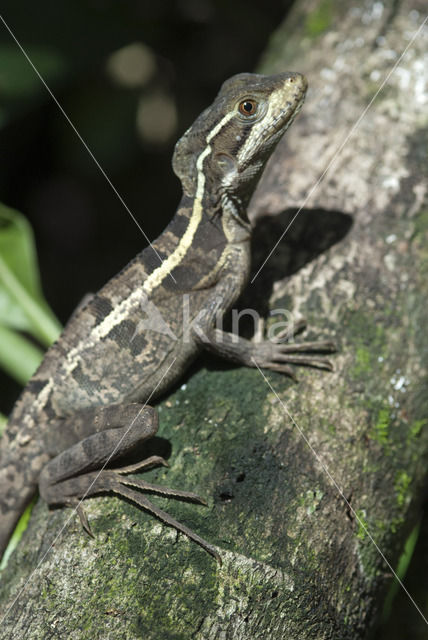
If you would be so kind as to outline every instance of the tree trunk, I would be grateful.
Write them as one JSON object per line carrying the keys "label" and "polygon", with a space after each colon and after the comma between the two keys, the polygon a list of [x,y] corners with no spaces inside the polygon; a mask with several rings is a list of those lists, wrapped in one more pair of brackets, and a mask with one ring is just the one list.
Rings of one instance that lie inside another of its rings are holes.
{"label": "tree trunk", "polygon": [[[250,211],[254,222],[254,275],[260,270],[241,303],[258,311],[286,309],[308,321],[310,339],[332,337],[339,346],[334,373],[299,369],[297,384],[278,374],[233,368],[208,360],[160,405],[160,432],[154,448],[172,447],[169,470],[152,470],[143,477],[149,481],[195,491],[208,498],[208,508],[160,498],[153,500],[218,547],[224,563],[220,566],[198,546],[129,504],[110,496],[90,500],[85,504],[95,538],[85,536],[71,510],[50,510],[39,500],[29,526],[1,581],[1,611],[7,615],[1,626],[0,638],[147,639],[345,639],[367,638],[373,631],[406,538],[418,519],[426,480],[428,403],[426,308],[428,293],[428,214],[426,193],[427,99],[423,83],[427,28],[410,41],[422,22],[423,1],[356,2],[299,2],[270,44],[260,71],[299,70],[307,76],[310,87],[304,109],[271,160]],[[409,49],[378,95],[377,91],[407,45]],[[263,263],[280,238],[274,253]]]}

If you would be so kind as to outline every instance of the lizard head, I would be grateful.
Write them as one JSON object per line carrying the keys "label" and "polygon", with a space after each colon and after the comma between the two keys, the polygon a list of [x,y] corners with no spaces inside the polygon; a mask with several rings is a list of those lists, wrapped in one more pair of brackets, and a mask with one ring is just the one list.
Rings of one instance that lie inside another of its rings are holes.
{"label": "lizard head", "polygon": [[216,201],[229,202],[236,210],[237,214],[245,217],[245,209],[266,163],[276,145],[302,106],[307,86],[306,79],[300,73],[288,72],[270,76],[246,73],[236,75],[224,82],[213,104],[202,113],[177,143],[173,159],[173,169],[182,182],[185,195],[202,199],[210,197],[212,206]]}

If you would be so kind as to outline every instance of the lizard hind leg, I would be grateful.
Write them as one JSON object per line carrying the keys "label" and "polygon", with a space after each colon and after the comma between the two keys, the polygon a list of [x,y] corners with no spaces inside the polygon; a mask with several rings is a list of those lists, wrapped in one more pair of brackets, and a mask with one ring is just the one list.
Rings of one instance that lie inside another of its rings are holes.
{"label": "lizard hind leg", "polygon": [[[74,506],[80,519],[82,526],[89,535],[93,536],[87,517],[82,505],[82,500],[92,496],[112,492],[131,501],[154,515],[166,524],[174,528],[198,544],[214,557],[221,563],[221,559],[215,547],[209,543],[189,528],[152,503],[141,491],[144,491],[168,497],[183,499],[200,504],[206,505],[205,501],[195,493],[170,488],[145,482],[138,478],[124,478],[122,473],[129,473],[135,469],[125,468],[116,470],[104,469],[100,471],[93,471],[77,477],[62,481],[56,484],[54,496],[49,496],[49,491],[44,490],[44,497],[51,504],[49,498],[53,499],[55,503],[59,503]],[[139,465],[130,465],[134,468]],[[150,466],[154,466],[152,460]]]}
{"label": "lizard hind leg", "polygon": [[[128,477],[127,474],[146,470],[159,465],[169,466],[162,457],[153,455],[130,465],[112,468],[110,462],[132,451],[150,437],[154,436],[157,430],[157,416],[152,408],[135,405],[128,405],[128,411],[124,410],[120,411],[118,406],[104,407],[82,411],[65,419],[61,430],[69,429],[69,433],[74,430],[74,443],[54,457],[44,468],[40,475],[39,482],[40,494],[49,505],[66,505],[75,507],[83,527],[92,536],[91,529],[82,505],[84,499],[101,493],[112,492],[129,500],[156,516],[165,523],[186,535],[219,560],[219,555],[213,546],[152,503],[140,492],[144,491],[168,497],[182,499],[201,504],[207,503],[195,493],[165,487],[146,482],[139,478]],[[120,421],[122,426],[111,428]]]}
{"label": "lizard hind leg", "polygon": [[[125,472],[123,469],[112,470],[106,469],[99,472],[92,472],[78,478],[79,482],[78,496],[76,496],[76,482],[70,487],[73,492],[72,501],[79,497],[80,501],[75,505],[83,528],[93,537],[91,529],[82,505],[82,500],[88,497],[102,493],[112,492],[132,502],[157,517],[163,522],[179,531],[198,544],[215,558],[221,565],[221,559],[215,547],[209,543],[185,525],[178,521],[149,500],[141,491],[149,492],[167,497],[178,498],[205,505],[207,504],[201,497],[194,493],[170,488],[145,482],[136,478],[123,478],[121,474],[130,472],[127,467]],[[66,481],[61,484],[65,499],[69,488]]]}

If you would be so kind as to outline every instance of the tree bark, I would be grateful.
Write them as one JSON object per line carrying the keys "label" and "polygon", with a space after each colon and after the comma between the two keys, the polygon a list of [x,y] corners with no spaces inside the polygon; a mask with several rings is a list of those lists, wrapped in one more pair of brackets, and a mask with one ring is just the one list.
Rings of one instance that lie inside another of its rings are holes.
{"label": "tree bark", "polygon": [[[211,360],[185,378],[185,384],[160,404],[160,431],[153,448],[160,450],[171,444],[170,469],[153,470],[143,476],[149,481],[195,491],[208,497],[209,508],[153,498],[164,509],[218,546],[223,562],[221,567],[199,547],[134,507],[111,496],[89,500],[85,505],[95,538],[86,537],[69,509],[51,511],[39,500],[22,540],[1,580],[0,607],[5,617],[0,630],[1,638],[219,639],[353,639],[371,636],[405,541],[419,517],[425,487],[428,450],[428,399],[426,309],[428,290],[426,149],[428,144],[427,99],[423,83],[427,28],[411,40],[423,20],[423,1],[356,2],[299,2],[272,40],[260,69],[264,74],[289,69],[304,72],[311,84],[305,107],[273,157],[250,208],[254,229],[254,275],[261,269],[241,303],[259,311],[284,308],[309,321],[308,339],[333,337],[339,346],[334,373],[298,369],[298,385],[279,374],[232,368]],[[408,51],[379,94],[378,89],[407,45]],[[290,227],[267,262],[269,253],[290,223]]]}

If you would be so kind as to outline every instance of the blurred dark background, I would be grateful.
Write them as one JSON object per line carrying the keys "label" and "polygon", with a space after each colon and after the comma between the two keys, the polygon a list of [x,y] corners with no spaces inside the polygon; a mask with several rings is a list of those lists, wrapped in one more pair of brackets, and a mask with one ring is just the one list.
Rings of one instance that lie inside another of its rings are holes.
{"label": "blurred dark background", "polygon": [[[235,73],[254,70],[272,34],[292,4],[292,0],[266,0],[259,2],[216,0],[83,0],[20,2],[3,0],[0,13],[34,64],[149,238],[155,238],[173,215],[181,193],[180,186],[171,169],[171,158],[175,141],[212,100],[224,80]],[[147,243],[143,236],[3,24],[0,21],[0,201],[24,213],[34,230],[45,297],[63,324],[86,292],[96,291]],[[379,638],[423,638],[426,628],[402,590],[395,604],[393,617]],[[426,597],[426,568],[428,564],[428,521],[425,517],[417,549],[405,583],[422,608]],[[0,410],[7,415],[21,388],[0,372]]]}

